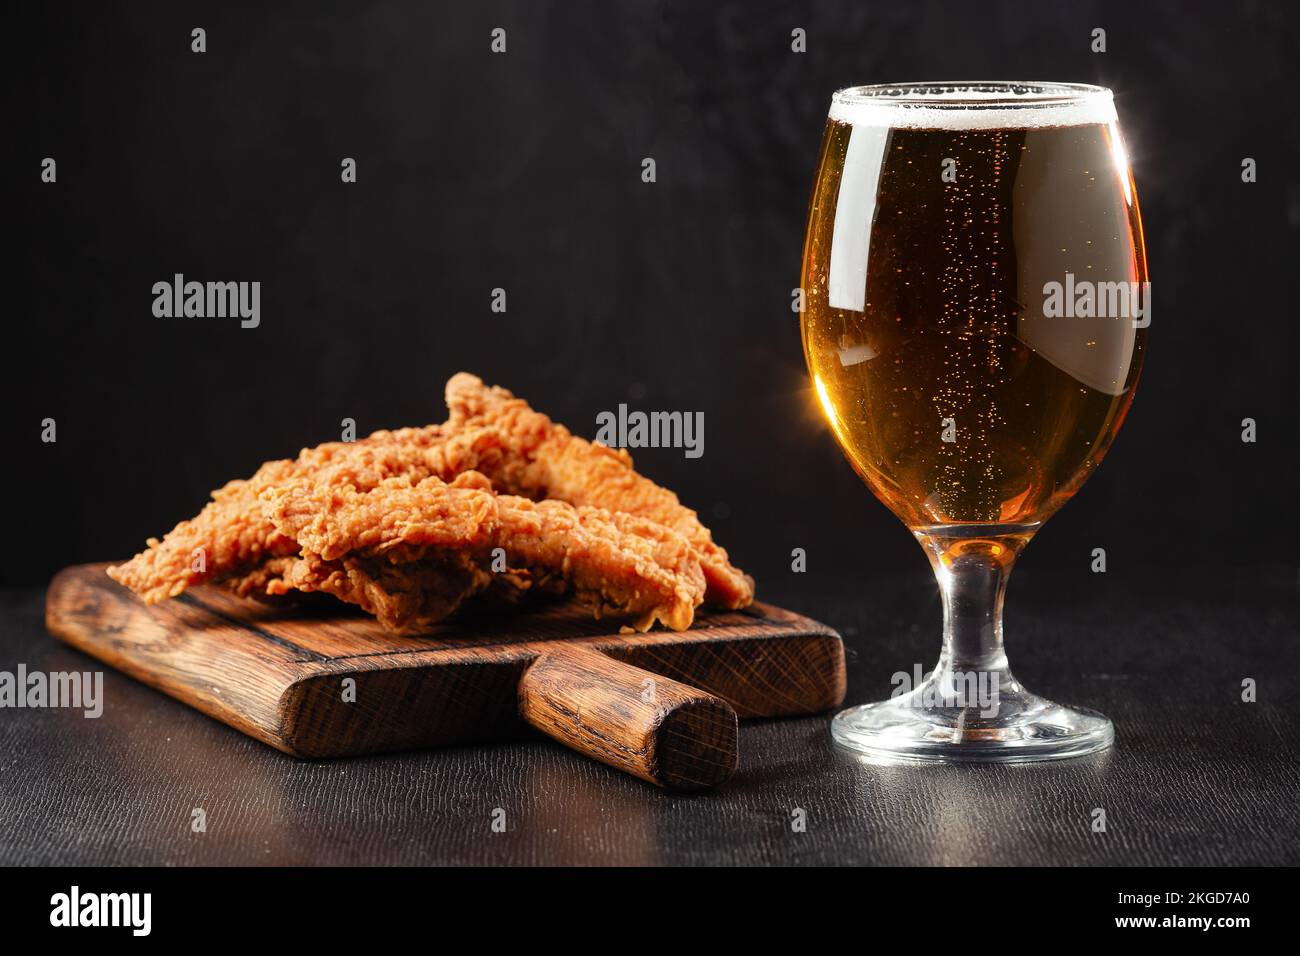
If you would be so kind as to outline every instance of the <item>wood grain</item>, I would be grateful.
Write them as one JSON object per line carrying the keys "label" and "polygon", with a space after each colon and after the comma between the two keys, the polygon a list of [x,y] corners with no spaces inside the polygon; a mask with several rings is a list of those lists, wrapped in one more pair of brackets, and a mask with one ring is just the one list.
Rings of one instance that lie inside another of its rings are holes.
{"label": "wood grain", "polygon": [[604,763],[671,789],[703,789],[729,779],[737,764],[737,718],[732,706],[714,695],[631,666],[589,647],[559,645],[556,652],[543,652],[524,674],[518,689],[519,713],[527,722],[557,740]]}
{"label": "wood grain", "polygon": [[[621,728],[633,736],[650,734],[640,776],[667,785],[691,786],[710,750],[725,764],[725,714],[688,695],[695,690],[728,706],[740,719],[813,713],[839,705],[844,695],[844,655],[839,635],[822,624],[762,603],[740,612],[703,613],[691,631],[618,634],[616,622],[593,620],[588,609],[562,603],[507,617],[479,617],[450,622],[415,636],[395,636],[336,602],[272,605],[243,600],[217,588],[199,588],[150,608],[106,577],[103,563],[65,569],[51,582],[46,601],[46,627],[57,637],[112,666],[284,752],[306,758],[328,758],[423,747],[509,739],[527,732],[530,717],[520,714],[520,686],[530,668],[550,657],[527,687],[538,688],[536,723],[551,700],[546,732],[599,758],[577,724],[561,734],[555,708],[577,698],[584,668],[591,694],[602,693],[599,726],[612,727],[621,693],[643,690],[635,668],[669,680],[657,683],[657,694],[669,689],[668,709],[659,717],[629,709]],[[556,662],[568,652],[607,655],[630,671],[596,665],[595,656],[575,656],[565,669]],[[565,681],[547,683],[548,673]],[[668,748],[666,738],[683,738]]]}

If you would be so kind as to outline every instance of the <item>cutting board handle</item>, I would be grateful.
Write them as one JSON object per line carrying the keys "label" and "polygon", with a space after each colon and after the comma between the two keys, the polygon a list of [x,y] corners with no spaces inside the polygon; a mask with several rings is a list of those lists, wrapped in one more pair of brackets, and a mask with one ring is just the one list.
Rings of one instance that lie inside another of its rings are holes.
{"label": "cutting board handle", "polygon": [[517,688],[520,717],[552,738],[592,758],[671,790],[691,790],[712,787],[730,778],[737,764],[737,714],[726,701],[693,687],[626,664],[590,647],[567,645],[543,653],[527,668]]}

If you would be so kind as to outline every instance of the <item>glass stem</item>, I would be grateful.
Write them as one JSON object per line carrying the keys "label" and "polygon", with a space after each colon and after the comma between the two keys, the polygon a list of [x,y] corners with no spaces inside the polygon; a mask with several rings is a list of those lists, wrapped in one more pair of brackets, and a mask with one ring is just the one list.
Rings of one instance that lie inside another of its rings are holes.
{"label": "glass stem", "polygon": [[1012,565],[1035,529],[994,525],[990,526],[954,526],[925,529],[916,533],[931,561],[942,596],[944,615],[943,643],[940,658],[930,682],[934,690],[949,706],[965,711],[979,711],[984,718],[995,717],[1001,694],[1018,694],[1022,689],[1010,671],[1004,647],[1002,617],[1005,592]]}

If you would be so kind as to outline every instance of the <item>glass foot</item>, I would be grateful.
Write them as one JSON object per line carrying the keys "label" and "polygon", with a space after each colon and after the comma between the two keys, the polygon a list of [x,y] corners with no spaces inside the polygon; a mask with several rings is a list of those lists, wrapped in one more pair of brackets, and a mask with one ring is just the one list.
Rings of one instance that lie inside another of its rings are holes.
{"label": "glass foot", "polygon": [[889,700],[845,709],[832,720],[831,733],[837,744],[883,763],[910,762],[1024,762],[1078,757],[1106,749],[1114,742],[1111,720],[1092,710],[1064,707],[1024,690],[1014,682],[994,698],[971,706],[950,706],[936,692],[933,682]]}

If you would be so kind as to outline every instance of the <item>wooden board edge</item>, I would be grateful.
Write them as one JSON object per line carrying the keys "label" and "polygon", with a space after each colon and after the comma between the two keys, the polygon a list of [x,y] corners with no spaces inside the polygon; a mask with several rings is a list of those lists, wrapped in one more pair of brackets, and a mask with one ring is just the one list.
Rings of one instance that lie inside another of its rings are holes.
{"label": "wooden board edge", "polygon": [[[297,756],[286,744],[281,729],[282,719],[278,700],[294,679],[271,665],[254,675],[265,683],[264,707],[245,700],[245,710],[238,709],[218,695],[204,692],[191,684],[169,678],[159,670],[149,667],[133,649],[103,638],[104,632],[114,630],[114,624],[92,630],[74,614],[66,612],[77,605],[76,598],[88,601],[113,593],[111,589],[87,589],[84,585],[83,566],[65,568],[55,575],[46,592],[45,625],[48,632],[62,643],[203,714],[277,749]],[[124,590],[118,602],[123,616],[134,613],[129,602],[140,600]],[[157,626],[160,641],[167,636],[160,622]],[[135,614],[137,621],[149,620],[144,616]]]}

